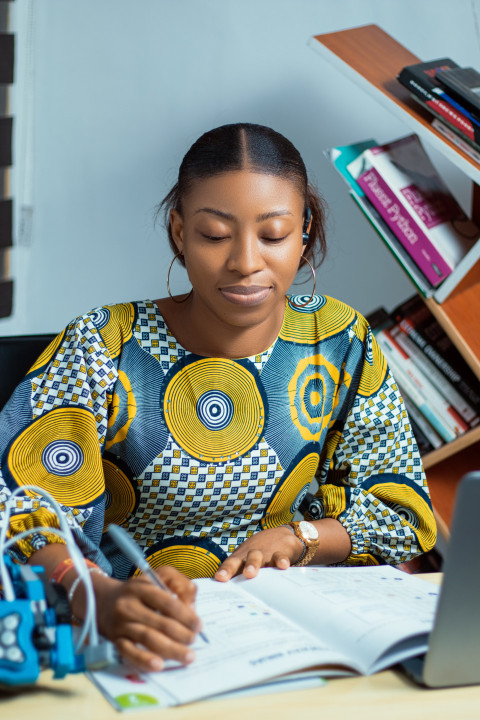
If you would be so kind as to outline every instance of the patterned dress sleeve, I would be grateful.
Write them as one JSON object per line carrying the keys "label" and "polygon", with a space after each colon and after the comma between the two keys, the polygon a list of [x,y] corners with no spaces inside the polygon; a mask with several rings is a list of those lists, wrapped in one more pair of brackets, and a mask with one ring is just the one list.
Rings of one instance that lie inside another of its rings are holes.
{"label": "patterned dress sleeve", "polygon": [[340,411],[327,436],[319,468],[318,508],[321,515],[337,518],[347,530],[351,538],[352,550],[344,564],[399,564],[433,548],[436,538],[436,527],[423,466],[402,398],[384,357],[365,319],[358,315],[355,331],[356,337],[363,343],[363,357],[353,365],[348,357],[342,370],[351,374],[351,382]]}
{"label": "patterned dress sleeve", "polygon": [[[117,372],[114,360],[98,328],[106,311],[102,308],[77,319],[49,345],[18,386],[0,415],[0,512],[5,513],[5,504],[14,491],[27,485],[36,485],[51,494],[60,505],[83,552],[105,567],[106,563],[98,549],[102,533],[105,507],[105,482],[102,464],[102,453],[107,432],[109,403]],[[33,552],[48,543],[63,542],[53,533],[34,531],[39,527],[58,527],[58,520],[49,503],[27,488],[16,497],[11,513],[9,537],[25,530],[32,530],[32,534],[15,544],[12,554],[19,562],[26,562]]]}

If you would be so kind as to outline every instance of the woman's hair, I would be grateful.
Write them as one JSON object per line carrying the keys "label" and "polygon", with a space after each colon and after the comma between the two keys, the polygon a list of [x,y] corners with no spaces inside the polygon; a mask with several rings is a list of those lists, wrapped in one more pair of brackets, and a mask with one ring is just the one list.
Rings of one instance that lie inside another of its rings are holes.
{"label": "woman's hair", "polygon": [[[170,213],[173,208],[182,214],[182,202],[196,181],[232,171],[245,169],[290,179],[296,186],[305,199],[305,211],[308,207],[311,212],[311,222],[309,236],[303,255],[309,260],[317,259],[317,265],[322,262],[326,253],[326,231],[325,224],[326,206],[318,192],[308,181],[306,167],[299,152],[289,140],[279,133],[266,126],[247,123],[238,123],[220,126],[202,135],[190,148],[185,155],[179,169],[178,181],[158,206],[157,215],[163,211],[170,244],[174,253],[178,252],[171,233],[170,222]],[[184,263],[183,256],[179,260]]]}

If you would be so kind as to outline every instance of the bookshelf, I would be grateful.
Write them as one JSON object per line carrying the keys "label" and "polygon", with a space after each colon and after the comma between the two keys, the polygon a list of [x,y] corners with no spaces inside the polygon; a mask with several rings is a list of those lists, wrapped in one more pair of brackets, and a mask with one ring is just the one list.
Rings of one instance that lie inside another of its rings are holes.
{"label": "bookshelf", "polygon": [[[463,172],[472,182],[472,218],[480,223],[480,166],[431,126],[431,115],[417,104],[410,96],[409,92],[395,78],[404,66],[423,61],[375,24],[365,26],[315,36],[310,40],[312,48],[372,97],[394,114],[425,142],[438,150]],[[452,442],[425,456],[424,463],[440,532],[444,537],[448,537],[456,486],[465,471],[480,468],[480,428],[475,428]],[[480,307],[480,262],[478,262],[443,303],[439,304],[433,299],[423,299],[430,310],[476,374],[480,379],[480,332],[474,332],[479,323],[477,314]]]}

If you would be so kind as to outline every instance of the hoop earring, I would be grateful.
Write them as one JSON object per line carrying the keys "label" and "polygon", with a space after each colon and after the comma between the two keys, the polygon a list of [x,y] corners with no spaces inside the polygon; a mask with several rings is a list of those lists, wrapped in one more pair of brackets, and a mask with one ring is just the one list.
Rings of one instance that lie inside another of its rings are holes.
{"label": "hoop earring", "polygon": [[313,278],[313,287],[312,292],[310,296],[305,303],[301,304],[296,303],[289,299],[290,304],[295,307],[302,308],[309,304],[312,300],[315,294],[316,286],[316,274],[314,268],[307,258],[302,256],[304,261],[307,263],[310,268]]}
{"label": "hoop earring", "polygon": [[178,252],[173,258],[168,269],[167,276],[167,291],[169,296],[174,303],[180,304],[186,301],[191,295],[193,291],[193,287],[190,291],[182,300],[176,300],[172,295],[170,289],[170,273],[173,265],[175,261],[178,257],[182,256],[182,253]]}

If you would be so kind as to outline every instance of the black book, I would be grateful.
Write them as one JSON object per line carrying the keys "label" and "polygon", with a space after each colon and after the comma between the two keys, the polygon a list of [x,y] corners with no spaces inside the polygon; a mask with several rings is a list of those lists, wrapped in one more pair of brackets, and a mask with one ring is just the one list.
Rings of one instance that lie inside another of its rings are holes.
{"label": "black book", "polygon": [[445,88],[437,78],[441,72],[459,67],[451,58],[443,58],[435,60],[415,64],[404,67],[397,77],[398,81],[407,88],[416,99],[434,115],[444,121],[462,137],[469,141],[475,148],[480,149],[480,119],[460,104],[446,92]]}

